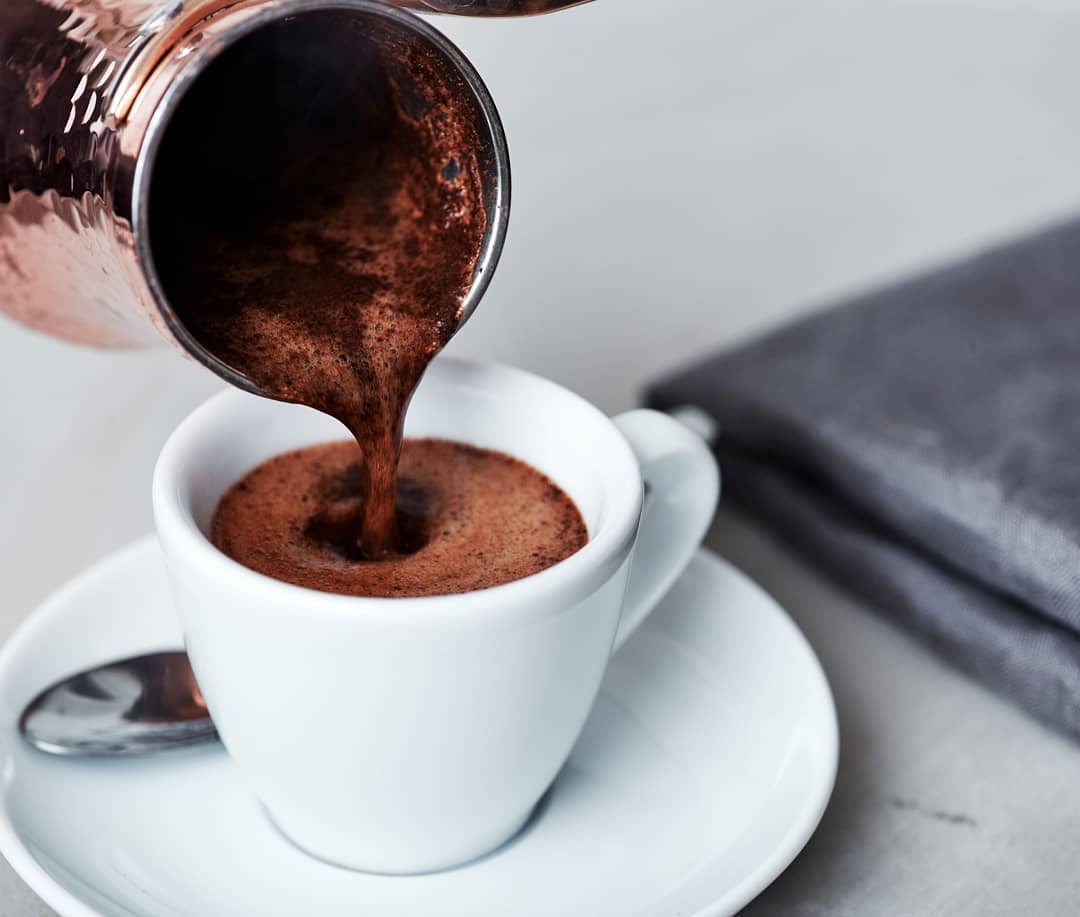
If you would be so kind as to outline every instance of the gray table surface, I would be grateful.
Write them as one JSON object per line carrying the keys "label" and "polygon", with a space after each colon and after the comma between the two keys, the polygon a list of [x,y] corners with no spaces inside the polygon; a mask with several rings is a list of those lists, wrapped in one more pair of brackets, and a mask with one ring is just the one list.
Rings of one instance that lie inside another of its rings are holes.
{"label": "gray table surface", "polygon": [[[515,165],[514,214],[505,258],[485,303],[452,347],[455,352],[524,365],[570,385],[612,412],[634,404],[642,382],[658,372],[838,296],[1076,209],[1080,199],[1080,121],[1074,116],[1080,76],[1080,4],[1066,0],[606,0],[556,17],[516,23],[442,22],[485,74],[507,123]],[[1076,911],[1080,817],[1068,791],[1080,785],[1080,751],[942,665],[862,603],[855,603],[793,559],[751,523],[723,509],[709,541],[776,595],[803,628],[826,667],[839,708],[842,749],[836,793],[820,829],[799,859],[747,912],[766,915],[1053,914]],[[219,383],[169,351],[106,354],[77,350],[5,324],[0,327],[0,640],[55,587],[90,562],[150,528],[148,483],[155,454],[173,425]],[[0,917],[50,914],[1,863]]]}

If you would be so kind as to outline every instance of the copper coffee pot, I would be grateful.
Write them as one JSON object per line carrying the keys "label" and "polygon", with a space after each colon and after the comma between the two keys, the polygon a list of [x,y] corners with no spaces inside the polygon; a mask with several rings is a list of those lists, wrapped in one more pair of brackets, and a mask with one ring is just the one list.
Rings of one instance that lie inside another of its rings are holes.
{"label": "copper coffee pot", "polygon": [[[275,46],[288,48],[288,68],[319,68],[319,94],[338,94],[343,118],[351,109],[348,93],[357,91],[356,66],[377,66],[403,95],[418,95],[410,81],[439,81],[439,91],[465,101],[475,113],[481,150],[476,150],[488,214],[486,239],[463,310],[464,322],[483,294],[501,251],[509,207],[509,163],[505,140],[496,109],[479,76],[457,48],[438,31],[403,8],[478,16],[529,15],[571,6],[580,0],[359,0],[0,0],[0,311],[49,334],[78,343],[110,347],[137,346],[165,338],[237,386],[257,392],[251,381],[200,346],[178,319],[158,278],[150,230],[151,182],[163,136],[185,91],[240,40],[276,31]],[[318,138],[305,136],[304,118],[297,118],[293,137],[251,135],[241,149],[217,149],[214,136],[184,137],[185,148],[221,162],[254,161],[273,144],[318,144]],[[347,54],[329,55],[325,49],[331,38],[368,32],[377,22],[381,45],[366,64]],[[417,46],[438,64],[418,73],[398,64]],[[205,188],[184,189],[196,207]],[[419,113],[421,118],[440,118],[437,105]],[[169,174],[169,182],[184,182],[184,174]],[[259,93],[253,78],[251,98]]]}

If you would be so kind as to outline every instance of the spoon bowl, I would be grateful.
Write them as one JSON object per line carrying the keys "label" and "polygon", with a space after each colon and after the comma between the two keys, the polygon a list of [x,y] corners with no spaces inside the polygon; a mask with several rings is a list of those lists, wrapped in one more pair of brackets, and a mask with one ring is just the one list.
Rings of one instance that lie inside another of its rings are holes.
{"label": "spoon bowl", "polygon": [[19,720],[20,731],[30,744],[45,753],[70,756],[131,756],[185,747],[216,740],[217,735],[185,652],[168,651],[121,660],[70,676],[43,691],[28,705]]}

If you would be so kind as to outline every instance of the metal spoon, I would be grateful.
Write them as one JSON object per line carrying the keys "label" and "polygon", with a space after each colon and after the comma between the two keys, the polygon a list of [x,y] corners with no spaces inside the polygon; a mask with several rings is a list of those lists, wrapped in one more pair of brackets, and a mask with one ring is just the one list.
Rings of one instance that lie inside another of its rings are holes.
{"label": "metal spoon", "polygon": [[33,746],[45,752],[60,755],[129,756],[196,745],[218,738],[185,652],[175,651],[156,653],[114,662],[67,678],[42,692],[24,711],[19,721],[20,731]]}

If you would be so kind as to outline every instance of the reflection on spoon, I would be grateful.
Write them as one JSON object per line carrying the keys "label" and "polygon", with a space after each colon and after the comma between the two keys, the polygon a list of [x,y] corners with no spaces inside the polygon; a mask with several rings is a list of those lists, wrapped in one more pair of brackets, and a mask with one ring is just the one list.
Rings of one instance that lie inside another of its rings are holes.
{"label": "reflection on spoon", "polygon": [[48,753],[63,755],[128,756],[190,746],[216,739],[217,735],[185,652],[174,651],[151,654],[112,663],[75,675],[43,691],[25,710],[19,720],[20,731],[33,746]]}

